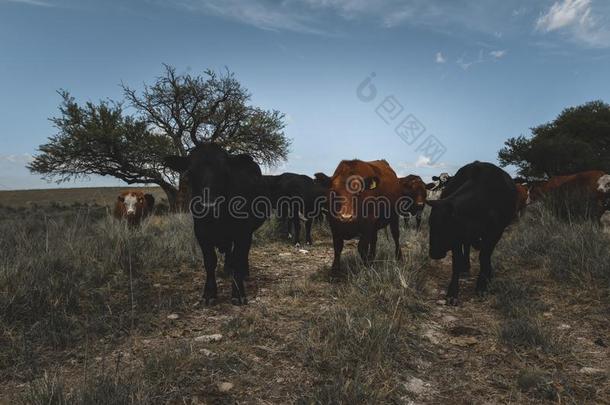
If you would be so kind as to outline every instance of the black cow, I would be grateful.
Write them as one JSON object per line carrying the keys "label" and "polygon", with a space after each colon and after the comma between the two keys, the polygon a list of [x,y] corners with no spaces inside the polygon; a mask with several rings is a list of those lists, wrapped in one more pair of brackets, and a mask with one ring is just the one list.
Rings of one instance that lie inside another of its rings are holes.
{"label": "black cow", "polygon": [[300,236],[301,218],[303,218],[305,223],[305,240],[307,244],[312,244],[311,229],[314,219],[320,212],[326,189],[315,183],[313,179],[308,176],[294,173],[284,173],[280,175],[267,175],[262,177],[267,190],[266,194],[270,199],[274,207],[280,220],[285,227],[288,235],[292,224],[294,231],[294,241],[295,245],[300,245]]}
{"label": "black cow", "polygon": [[481,162],[474,162],[463,167],[447,183],[440,200],[427,201],[433,207],[429,218],[430,228],[430,258],[435,259],[443,259],[448,251],[452,250],[452,278],[447,291],[447,305],[458,305],[459,275],[467,270],[470,245],[480,249],[480,270],[476,287],[478,293],[484,293],[492,274],[491,256],[506,227],[510,224],[514,217],[516,194],[515,184],[508,174],[493,164]]}
{"label": "black cow", "polygon": [[192,190],[191,210],[194,220],[194,231],[203,254],[206,279],[203,296],[206,305],[214,304],[217,297],[217,287],[215,273],[217,262],[216,249],[225,254],[225,267],[229,267],[233,272],[232,293],[232,303],[236,305],[247,304],[244,281],[248,274],[248,259],[253,233],[265,220],[264,216],[254,215],[252,201],[261,194],[263,187],[260,167],[247,155],[231,155],[218,146],[210,143],[204,143],[195,147],[187,157],[172,156],[165,159],[169,167],[180,172],[188,172]]}

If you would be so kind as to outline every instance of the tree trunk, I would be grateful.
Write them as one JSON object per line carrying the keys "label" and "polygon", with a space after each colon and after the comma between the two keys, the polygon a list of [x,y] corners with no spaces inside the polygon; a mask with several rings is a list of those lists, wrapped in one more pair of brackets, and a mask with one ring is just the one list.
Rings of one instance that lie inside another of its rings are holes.
{"label": "tree trunk", "polygon": [[169,183],[162,183],[158,185],[163,189],[163,190],[166,194],[169,206],[170,211],[172,212],[176,212],[176,201],[177,199],[178,191],[174,186]]}

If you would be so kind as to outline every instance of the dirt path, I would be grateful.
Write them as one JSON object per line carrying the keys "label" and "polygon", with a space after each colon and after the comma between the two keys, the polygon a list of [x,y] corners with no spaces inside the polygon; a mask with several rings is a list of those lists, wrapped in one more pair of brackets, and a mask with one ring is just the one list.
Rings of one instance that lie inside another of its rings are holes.
{"label": "dirt path", "polygon": [[[414,396],[423,403],[446,403],[481,404],[546,402],[553,403],[610,403],[608,377],[610,354],[607,344],[610,340],[608,318],[601,308],[593,309],[593,302],[583,305],[582,298],[571,301],[565,297],[576,292],[560,288],[540,271],[523,272],[518,275],[520,286],[531,284],[538,286],[539,295],[531,298],[542,301],[544,310],[541,314],[541,329],[548,331],[553,345],[546,352],[540,348],[514,347],[501,340],[501,336],[506,320],[497,307],[493,293],[482,299],[473,292],[479,266],[473,265],[472,276],[461,282],[459,307],[445,306],[442,297],[450,278],[451,263],[446,259],[432,266],[427,299],[434,308],[432,315],[424,328],[424,333],[435,360],[427,365],[413,385]],[[496,278],[503,279],[513,275],[500,271]],[[471,262],[476,263],[474,254]]]}
{"label": "dirt path", "polygon": [[[173,394],[171,402],[190,403],[248,403],[279,404],[295,402],[311,389],[316,377],[303,361],[302,335],[315,316],[332,307],[338,285],[328,281],[327,270],[332,258],[332,246],[326,239],[302,250],[283,243],[272,243],[254,247],[251,255],[252,277],[247,286],[250,303],[244,307],[234,307],[229,303],[230,287],[227,279],[221,279],[219,285],[219,304],[210,308],[198,304],[203,275],[198,268],[168,275],[156,285],[161,296],[166,288],[180,288],[190,308],[178,313],[163,312],[156,315],[148,332],[135,333],[118,346],[104,339],[86,350],[74,350],[52,371],[62,373],[67,381],[78,381],[85,374],[93,375],[105,370],[136,370],[163,369],[162,377],[176,385],[164,389]],[[565,345],[555,353],[545,353],[539,349],[512,347],[500,339],[500,332],[506,319],[494,305],[493,295],[482,299],[474,295],[474,277],[461,282],[461,306],[445,307],[442,297],[450,276],[450,262],[446,259],[430,265],[424,299],[432,309],[421,328],[426,353],[417,364],[412,378],[404,384],[409,394],[406,403],[462,403],[466,404],[525,403],[542,401],[567,403],[602,403],[610,398],[607,378],[610,340],[607,313],[582,299],[572,302],[566,290],[558,290],[539,272],[520,272],[518,281],[525,284],[534,283],[540,286],[538,300],[545,302],[540,318],[555,340]],[[521,380],[526,370],[538,370],[542,373],[531,388]],[[167,353],[179,353],[169,368],[164,362]],[[23,391],[24,384],[13,384],[11,392]],[[346,246],[347,251],[355,250],[355,241]],[[500,270],[498,279],[510,276]],[[473,263],[473,274],[478,273],[478,266]],[[5,393],[4,400],[12,396]]]}

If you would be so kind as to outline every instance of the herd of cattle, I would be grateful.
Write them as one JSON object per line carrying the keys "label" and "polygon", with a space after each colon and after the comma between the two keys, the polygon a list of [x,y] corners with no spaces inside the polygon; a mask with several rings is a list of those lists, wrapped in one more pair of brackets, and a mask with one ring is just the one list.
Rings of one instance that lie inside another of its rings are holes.
{"label": "herd of cattle", "polygon": [[[376,258],[377,232],[389,225],[394,244],[394,251],[397,261],[402,259],[399,237],[399,217],[415,217],[418,230],[425,205],[431,206],[429,221],[429,254],[432,259],[441,259],[452,251],[452,276],[447,292],[447,304],[458,305],[458,287],[460,275],[469,271],[471,246],[480,251],[480,271],[476,285],[477,293],[485,292],[492,273],[491,256],[506,227],[517,218],[527,205],[537,201],[554,190],[577,189],[595,201],[600,215],[610,208],[610,176],[600,171],[589,171],[567,176],[558,176],[531,184],[512,179],[505,171],[490,163],[474,162],[460,168],[452,178],[446,173],[433,177],[433,183],[425,184],[419,176],[411,175],[399,179],[386,160],[367,162],[359,160],[341,161],[332,176],[317,172],[313,179],[308,176],[290,173],[273,176],[262,175],[259,165],[248,155],[231,155],[215,144],[198,144],[187,157],[172,156],[165,159],[169,168],[187,175],[190,181],[193,201],[204,195],[198,209],[191,205],[195,235],[203,254],[206,276],[203,297],[206,304],[215,304],[217,297],[216,268],[218,251],[225,256],[225,266],[233,274],[232,303],[238,305],[247,303],[244,281],[249,275],[249,254],[253,233],[267,218],[255,209],[262,196],[273,205],[278,216],[294,228],[294,241],[299,244],[300,222],[305,221],[305,241],[311,243],[311,227],[321,205],[331,228],[334,252],[332,272],[339,271],[341,254],[345,240],[359,238],[358,251],[365,264]],[[118,197],[114,215],[135,224],[151,213],[154,203],[152,196],[138,192],[125,192]],[[285,197],[298,199],[301,203],[298,209],[280,209],[277,204]],[[240,206],[239,216],[233,211],[235,204]]]}

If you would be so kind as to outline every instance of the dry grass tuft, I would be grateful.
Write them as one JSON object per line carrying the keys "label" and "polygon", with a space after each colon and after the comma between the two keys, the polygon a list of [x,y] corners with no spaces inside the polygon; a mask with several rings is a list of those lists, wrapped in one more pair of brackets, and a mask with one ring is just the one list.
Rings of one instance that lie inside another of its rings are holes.
{"label": "dry grass tuft", "polygon": [[422,269],[424,265],[426,252],[422,243],[408,255],[404,263],[397,263],[390,258],[392,251],[390,244],[381,240],[380,258],[367,269],[357,258],[347,256],[344,262],[347,272],[345,284],[338,287],[336,304],[307,324],[303,335],[305,351],[305,362],[318,376],[314,390],[302,400],[308,403],[365,403],[397,401],[406,394],[402,384],[407,379],[410,372],[407,359],[417,352],[420,342],[417,332],[418,320],[428,312],[418,293],[422,286]]}
{"label": "dry grass tuft", "polygon": [[184,305],[179,295],[161,299],[153,287],[152,274],[162,269],[178,271],[177,264],[198,264],[200,260],[189,224],[191,219],[185,215],[163,217],[163,223],[146,222],[141,228],[133,229],[106,216],[100,219],[90,217],[87,210],[83,209],[69,215],[46,216],[36,212],[25,219],[6,219],[0,222],[0,335],[0,368],[7,372],[13,367],[28,367],[35,375],[38,371],[37,352],[44,347],[60,350],[83,341],[87,336],[120,335],[146,321],[152,308],[177,307]]}

